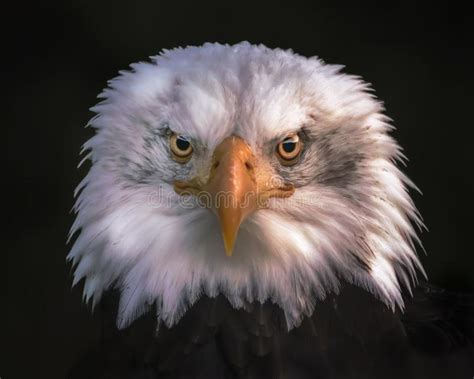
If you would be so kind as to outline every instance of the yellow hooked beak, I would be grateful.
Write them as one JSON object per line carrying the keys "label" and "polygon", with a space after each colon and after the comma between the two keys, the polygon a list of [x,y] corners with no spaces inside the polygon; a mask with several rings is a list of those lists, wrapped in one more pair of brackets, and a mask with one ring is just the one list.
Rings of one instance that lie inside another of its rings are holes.
{"label": "yellow hooked beak", "polygon": [[239,228],[242,222],[252,213],[265,205],[266,200],[271,197],[290,197],[294,191],[293,186],[272,183],[270,169],[259,166],[248,144],[241,137],[232,136],[225,139],[214,151],[209,179],[204,185],[198,185],[199,180],[192,180],[188,182],[174,182],[174,188],[177,193],[183,195],[195,194],[209,206],[219,218],[225,250],[228,256],[232,255]]}

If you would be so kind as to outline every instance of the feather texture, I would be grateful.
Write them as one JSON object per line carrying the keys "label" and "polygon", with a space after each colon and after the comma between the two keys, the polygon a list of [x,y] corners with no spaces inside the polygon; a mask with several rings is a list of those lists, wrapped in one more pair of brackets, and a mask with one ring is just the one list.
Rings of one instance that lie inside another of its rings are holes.
{"label": "feather texture", "polygon": [[[159,320],[169,327],[174,326],[190,306],[203,296],[214,298],[221,294],[237,309],[254,302],[278,304],[283,310],[286,329],[292,329],[313,312],[318,303],[339,291],[342,279],[369,291],[392,309],[403,308],[402,287],[412,287],[418,270],[423,272],[413,244],[418,241],[413,224],[423,224],[407,191],[411,183],[395,164],[403,158],[397,143],[388,134],[391,128],[381,106],[362,79],[341,73],[341,66],[329,65],[316,58],[305,58],[292,52],[241,43],[233,46],[215,44],[165,51],[147,63],[138,63],[112,80],[100,96],[104,100],[92,109],[98,114],[89,122],[97,133],[83,146],[92,165],[88,174],[78,187],[75,208],[77,216],[70,235],[78,235],[67,258],[74,263],[74,283],[84,279],[84,298],[96,305],[106,289],[115,288],[121,293],[117,324],[123,328],[152,307]],[[248,218],[241,227],[232,260],[226,257],[215,215],[191,201],[185,204],[173,190],[173,181],[208,175],[214,148],[225,138],[233,134],[242,137],[256,154],[272,168],[275,178],[293,183],[297,190],[289,199],[272,199],[267,209],[260,210]],[[306,137],[301,163],[289,169],[279,165],[272,150],[275,141],[296,130],[303,130]],[[195,159],[182,166],[171,159],[165,136],[169,129],[189,137],[195,144]]]}
{"label": "feather texture", "polygon": [[245,309],[236,310],[222,295],[215,298],[201,297],[178,324],[170,328],[162,325],[156,333],[156,320],[152,312],[142,317],[131,327],[122,331],[115,330],[113,317],[116,311],[115,297],[106,297],[100,308],[100,316],[104,318],[104,337],[101,348],[88,352],[73,369],[69,378],[222,378],[289,378],[354,379],[403,378],[462,379],[470,377],[474,371],[473,351],[473,296],[450,293],[424,284],[415,289],[414,296],[406,298],[407,308],[405,313],[393,312],[370,294],[355,286],[344,283],[338,295],[327,295],[310,317],[305,317],[300,325],[288,333],[284,312],[272,302],[246,304]]}

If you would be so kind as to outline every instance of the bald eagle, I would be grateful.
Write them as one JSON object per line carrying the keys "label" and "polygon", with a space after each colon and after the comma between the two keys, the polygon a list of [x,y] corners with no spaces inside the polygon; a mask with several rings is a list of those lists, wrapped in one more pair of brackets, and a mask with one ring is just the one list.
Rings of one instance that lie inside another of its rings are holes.
{"label": "bald eagle", "polygon": [[195,378],[267,377],[272,378],[404,378],[473,377],[472,360],[473,301],[469,295],[453,294],[418,281],[417,276],[426,276],[414,247],[420,243],[415,229],[424,225],[406,189],[415,185],[396,166],[405,156],[389,133],[392,128],[381,104],[361,78],[341,73],[342,66],[326,64],[318,58],[307,58],[288,51],[243,43],[232,45],[209,44],[164,51],[149,63],[132,64],[99,95],[102,101],[91,109],[97,114],[89,123],[97,133],[83,146],[92,167],[76,190],[76,219],[69,233],[76,238],[68,256],[74,267],[74,285],[82,280],[85,301],[100,309],[106,320],[102,348],[94,349],[72,369],[72,377]]}

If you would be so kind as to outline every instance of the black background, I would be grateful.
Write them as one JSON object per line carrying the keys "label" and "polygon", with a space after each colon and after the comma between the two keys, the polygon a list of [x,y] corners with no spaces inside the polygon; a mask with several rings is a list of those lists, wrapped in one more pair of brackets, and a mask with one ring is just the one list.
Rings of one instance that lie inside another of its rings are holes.
{"label": "black background", "polygon": [[439,285],[458,290],[474,290],[474,260],[470,240],[473,233],[473,142],[471,136],[473,106],[471,13],[452,2],[435,3],[351,2],[349,6],[338,2],[230,3],[223,1],[214,3],[161,1],[83,1],[32,4],[18,2],[13,9],[3,8],[3,57],[2,81],[7,84],[4,128],[7,132],[7,174],[3,178],[6,236],[7,264],[6,301],[2,300],[2,315],[7,314],[7,321],[2,323],[1,345],[5,350],[0,357],[0,375],[1,379],[22,378],[61,378],[72,364],[99,335],[99,322],[81,302],[81,288],[71,289],[70,267],[65,263],[67,233],[72,221],[73,190],[88,168],[77,169],[80,147],[91,135],[92,131],[82,128],[93,114],[88,110],[96,101],[96,96],[111,78],[131,63],[158,53],[162,49],[213,41],[235,43],[242,40],[290,49],[307,56],[318,55],[327,62],[346,65],[346,72],[361,75],[373,85],[398,129],[394,133],[410,160],[405,170],[425,195],[412,194],[429,230],[421,236],[428,255],[420,253],[430,280]]}

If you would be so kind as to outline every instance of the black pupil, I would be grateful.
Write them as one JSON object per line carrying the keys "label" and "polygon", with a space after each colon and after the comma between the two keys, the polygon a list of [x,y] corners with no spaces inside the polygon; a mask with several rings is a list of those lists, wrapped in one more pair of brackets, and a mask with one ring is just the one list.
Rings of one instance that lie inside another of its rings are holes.
{"label": "black pupil", "polygon": [[178,148],[179,149],[184,151],[188,149],[190,145],[190,144],[185,138],[181,137],[177,137],[176,141],[176,145]]}
{"label": "black pupil", "polygon": [[284,141],[282,145],[283,149],[286,153],[290,153],[294,151],[296,147],[296,143],[290,140],[286,141]]}

